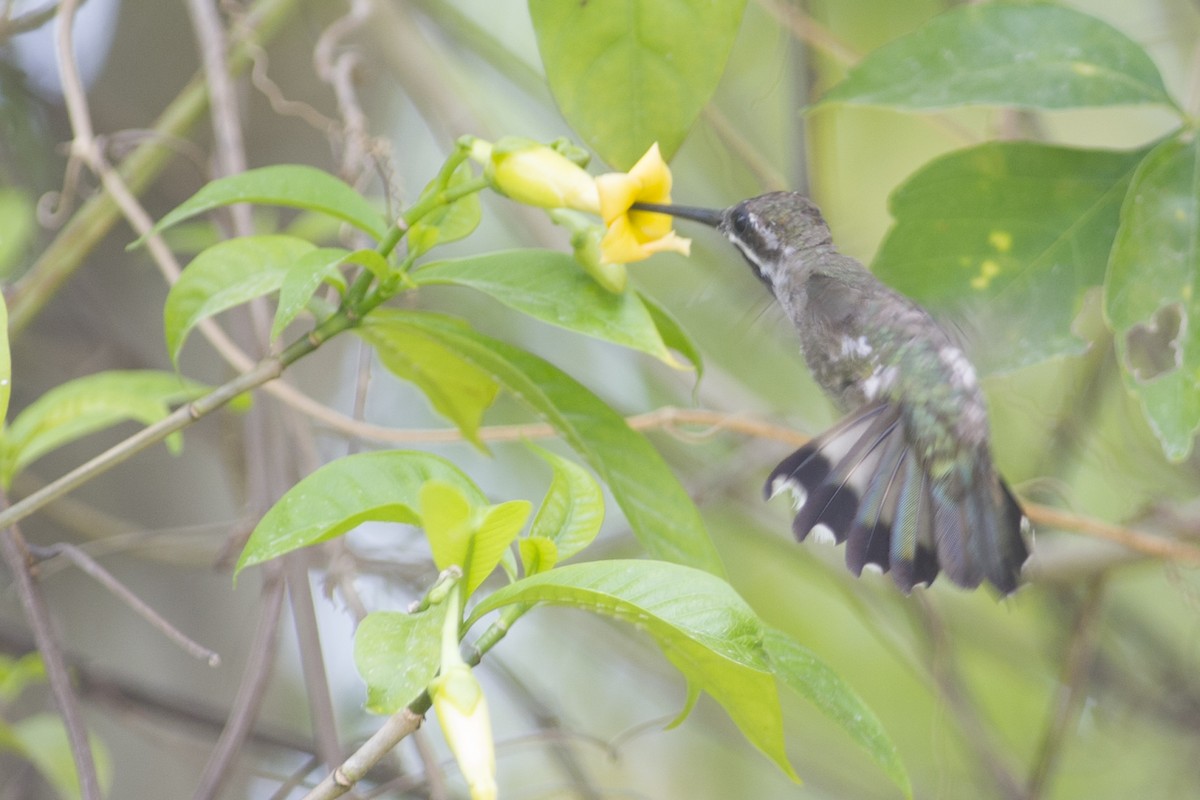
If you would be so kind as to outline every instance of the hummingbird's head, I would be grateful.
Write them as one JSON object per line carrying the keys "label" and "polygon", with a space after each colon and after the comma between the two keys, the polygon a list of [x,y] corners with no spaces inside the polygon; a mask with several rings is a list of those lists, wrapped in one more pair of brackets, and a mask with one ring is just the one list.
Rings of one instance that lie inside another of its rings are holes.
{"label": "hummingbird's head", "polygon": [[751,266],[757,277],[772,288],[782,279],[781,270],[791,254],[833,244],[831,234],[818,209],[807,197],[795,192],[773,192],[746,200],[722,211],[709,209],[669,205],[635,204],[641,210],[662,212],[713,226],[726,236],[739,250]]}

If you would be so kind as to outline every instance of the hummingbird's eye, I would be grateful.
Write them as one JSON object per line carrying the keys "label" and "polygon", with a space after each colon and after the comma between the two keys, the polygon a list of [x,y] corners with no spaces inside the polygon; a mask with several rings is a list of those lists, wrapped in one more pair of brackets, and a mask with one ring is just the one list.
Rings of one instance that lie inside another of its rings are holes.
{"label": "hummingbird's eye", "polygon": [[744,237],[751,229],[750,213],[741,207],[732,212],[730,220],[730,225],[733,232],[740,237]]}

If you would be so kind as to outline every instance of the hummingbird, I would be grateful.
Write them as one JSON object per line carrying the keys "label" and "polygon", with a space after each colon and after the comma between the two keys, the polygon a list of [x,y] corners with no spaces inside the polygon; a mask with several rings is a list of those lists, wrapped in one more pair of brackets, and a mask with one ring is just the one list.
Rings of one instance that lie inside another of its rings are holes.
{"label": "hummingbird", "polygon": [[846,566],[857,576],[867,567],[889,573],[903,593],[932,582],[941,569],[957,585],[973,589],[987,579],[1002,595],[1015,591],[1027,553],[1029,523],[1013,493],[995,469],[990,452],[988,415],[976,370],[948,333],[918,304],[880,282],[861,262],[838,252],[818,206],[798,192],[773,192],[743,201],[725,210],[637,203],[634,210],[667,214],[716,227],[740,252],[756,275],[770,290],[798,332],[802,354],[819,386],[848,415],[782,461],[770,474],[763,491],[768,500],[787,491],[794,501],[794,536],[845,543]]}

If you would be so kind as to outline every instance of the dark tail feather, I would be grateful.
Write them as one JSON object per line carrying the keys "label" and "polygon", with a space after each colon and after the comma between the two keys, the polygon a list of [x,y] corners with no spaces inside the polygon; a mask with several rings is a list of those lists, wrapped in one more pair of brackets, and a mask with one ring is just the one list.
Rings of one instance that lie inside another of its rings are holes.
{"label": "dark tail feather", "polygon": [[897,478],[907,454],[907,445],[898,427],[880,448],[881,454],[872,474],[847,538],[846,559],[847,567],[858,576],[867,564],[874,564],[884,573],[891,568],[890,539],[892,522],[901,492],[900,482]]}
{"label": "dark tail feather", "polygon": [[798,540],[803,541],[815,528],[822,527],[838,542],[843,541],[859,507],[859,498],[879,456],[877,447],[898,424],[898,414],[884,405],[865,408],[862,413],[847,418],[791,455],[777,466],[766,483],[765,492],[768,499],[787,489],[792,495],[796,512],[792,529]]}
{"label": "dark tail feather", "polygon": [[780,463],[768,480],[764,491],[769,498],[789,489],[796,509],[792,530],[801,542],[814,530],[846,545],[846,564],[857,576],[868,563],[890,572],[897,587],[908,593],[915,585],[931,583],[941,567],[955,584],[972,589],[986,579],[1006,594],[1015,589],[1028,551],[1022,535],[1029,526],[1009,488],[996,475],[987,452],[979,453],[970,465],[933,480],[910,446],[897,406],[879,402],[854,413]]}

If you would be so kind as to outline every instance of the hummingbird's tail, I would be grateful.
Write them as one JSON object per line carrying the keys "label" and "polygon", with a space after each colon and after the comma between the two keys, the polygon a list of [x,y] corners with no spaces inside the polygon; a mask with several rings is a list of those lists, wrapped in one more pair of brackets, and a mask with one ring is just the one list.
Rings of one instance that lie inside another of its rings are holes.
{"label": "hummingbird's tail", "polygon": [[986,579],[1004,594],[1014,591],[1028,551],[1022,535],[1028,524],[1012,493],[995,472],[986,450],[972,455],[962,469],[934,479],[908,443],[899,406],[881,401],[855,412],[781,462],[768,479],[765,489],[768,499],[788,489],[795,499],[794,533],[801,542],[809,535],[846,543],[846,563],[857,576],[868,563],[892,574],[894,582],[906,593],[918,584],[930,584],[941,568],[957,585],[973,588]]}

